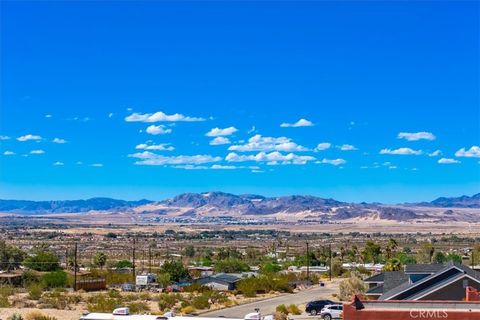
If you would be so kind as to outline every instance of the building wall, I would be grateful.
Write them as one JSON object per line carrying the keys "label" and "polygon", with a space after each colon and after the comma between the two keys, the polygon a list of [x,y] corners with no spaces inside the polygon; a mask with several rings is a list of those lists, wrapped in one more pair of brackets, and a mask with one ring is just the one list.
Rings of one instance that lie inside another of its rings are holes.
{"label": "building wall", "polygon": [[[447,286],[418,300],[446,300],[461,301],[465,300],[466,290],[463,285],[463,279],[460,279],[455,282]],[[468,286],[472,287],[480,291],[480,284],[468,278]]]}

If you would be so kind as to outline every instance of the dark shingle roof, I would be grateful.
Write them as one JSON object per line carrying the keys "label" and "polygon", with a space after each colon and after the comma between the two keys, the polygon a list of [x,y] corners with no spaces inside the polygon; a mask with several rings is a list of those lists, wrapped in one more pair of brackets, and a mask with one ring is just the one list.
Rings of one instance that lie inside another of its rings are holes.
{"label": "dark shingle roof", "polygon": [[406,274],[402,271],[391,271],[389,272],[385,272],[384,279],[384,292],[387,292],[405,283],[409,283],[409,278],[407,274]]}
{"label": "dark shingle roof", "polygon": [[383,284],[379,284],[381,285],[378,285],[370,289],[366,292],[367,295],[372,294],[372,295],[375,294],[381,294],[379,295],[383,294],[384,290]]}
{"label": "dark shingle roof", "polygon": [[445,265],[440,263],[436,264],[410,264],[405,266],[405,273],[419,273],[423,274],[428,273],[433,273],[437,272],[445,267]]}
{"label": "dark shingle roof", "polygon": [[376,274],[372,276],[365,279],[364,282],[368,283],[369,282],[383,282],[384,280],[384,273],[382,272],[383,273]]}

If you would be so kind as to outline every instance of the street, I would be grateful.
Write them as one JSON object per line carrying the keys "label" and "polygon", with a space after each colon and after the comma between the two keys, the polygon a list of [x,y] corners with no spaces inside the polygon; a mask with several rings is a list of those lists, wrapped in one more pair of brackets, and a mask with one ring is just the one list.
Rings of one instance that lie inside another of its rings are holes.
{"label": "street", "polygon": [[236,306],[229,308],[208,312],[201,315],[203,316],[238,318],[242,318],[247,314],[258,308],[263,315],[272,314],[277,306],[283,304],[288,305],[293,304],[298,305],[305,304],[311,300],[326,299],[330,299],[334,300],[331,295],[334,293],[338,293],[338,283],[327,283],[325,287],[316,286],[293,294],[286,294],[273,298]]}

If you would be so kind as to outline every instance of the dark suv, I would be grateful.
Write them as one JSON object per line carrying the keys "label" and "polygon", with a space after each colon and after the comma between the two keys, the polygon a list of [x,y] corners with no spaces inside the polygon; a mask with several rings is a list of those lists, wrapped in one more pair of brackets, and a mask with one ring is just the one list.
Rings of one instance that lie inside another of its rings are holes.
{"label": "dark suv", "polygon": [[316,315],[327,305],[335,304],[336,303],[330,300],[315,300],[308,303],[307,303],[305,311],[311,315]]}

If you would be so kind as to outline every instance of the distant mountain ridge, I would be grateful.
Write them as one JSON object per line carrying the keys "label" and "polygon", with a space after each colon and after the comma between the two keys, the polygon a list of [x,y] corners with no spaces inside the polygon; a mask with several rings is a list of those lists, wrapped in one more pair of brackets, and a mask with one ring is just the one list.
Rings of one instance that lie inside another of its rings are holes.
{"label": "distant mountain ridge", "polygon": [[394,206],[375,203],[348,203],[329,198],[323,198],[307,195],[295,195],[275,197],[268,197],[252,194],[237,195],[223,192],[206,192],[204,193],[183,193],[172,198],[160,201],[141,200],[137,201],[129,201],[106,198],[94,198],[83,200],[44,201],[10,200],[0,200],[0,212],[28,214],[71,213],[85,213],[91,211],[121,212],[158,214],[167,216],[179,213],[184,217],[197,217],[215,215],[234,216],[238,217],[247,216],[272,216],[276,215],[291,216],[301,213],[301,219],[318,218],[329,220],[340,220],[373,217],[380,219],[404,221],[428,217],[412,207],[455,208],[480,208],[480,193],[472,196],[451,197],[451,198],[442,197],[430,202],[415,203],[402,206]]}
{"label": "distant mountain ridge", "polygon": [[421,205],[449,208],[451,207],[464,208],[480,208],[480,192],[472,196],[468,196],[464,195],[459,197],[440,197],[430,202],[425,203],[421,203]]}
{"label": "distant mountain ridge", "polygon": [[40,214],[45,213],[80,213],[95,210],[121,210],[151,203],[149,200],[129,201],[98,197],[84,200],[70,200],[48,201],[13,200],[0,200],[0,212],[29,213],[36,213]]}

